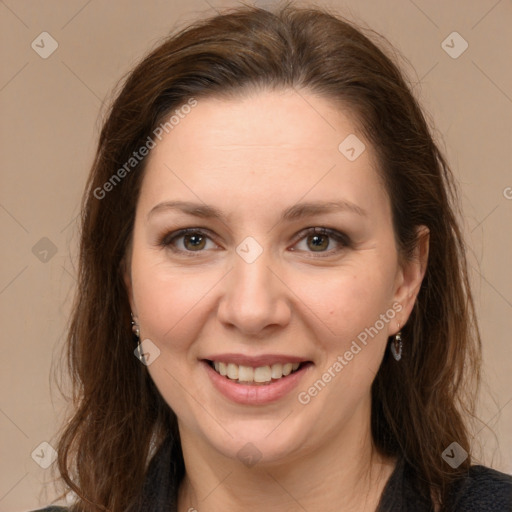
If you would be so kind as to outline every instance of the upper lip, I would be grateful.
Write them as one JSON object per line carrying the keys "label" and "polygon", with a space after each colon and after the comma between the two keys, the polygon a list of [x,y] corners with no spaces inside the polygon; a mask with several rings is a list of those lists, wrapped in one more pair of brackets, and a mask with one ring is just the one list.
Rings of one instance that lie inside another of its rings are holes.
{"label": "upper lip", "polygon": [[216,362],[232,363],[234,364],[252,367],[270,366],[274,364],[297,363],[309,361],[304,358],[296,356],[280,354],[263,354],[256,356],[250,356],[238,353],[225,353],[221,354],[211,355],[204,358],[204,359]]}

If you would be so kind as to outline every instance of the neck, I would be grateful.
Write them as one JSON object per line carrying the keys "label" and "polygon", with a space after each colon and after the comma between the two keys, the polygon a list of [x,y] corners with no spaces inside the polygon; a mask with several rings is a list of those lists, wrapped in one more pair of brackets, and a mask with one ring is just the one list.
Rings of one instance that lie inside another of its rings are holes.
{"label": "neck", "polygon": [[347,429],[317,445],[307,453],[301,453],[292,460],[265,464],[261,461],[251,467],[244,466],[241,462],[221,455],[199,439],[182,432],[182,445],[186,468],[186,475],[179,489],[178,512],[209,512],[221,510],[232,512],[243,510],[247,512],[259,511],[274,512],[285,510],[321,510],[325,512],[370,512],[375,511],[385,485],[395,466],[395,461],[381,456],[373,445],[368,424],[366,429],[361,429],[359,423],[358,428]]}

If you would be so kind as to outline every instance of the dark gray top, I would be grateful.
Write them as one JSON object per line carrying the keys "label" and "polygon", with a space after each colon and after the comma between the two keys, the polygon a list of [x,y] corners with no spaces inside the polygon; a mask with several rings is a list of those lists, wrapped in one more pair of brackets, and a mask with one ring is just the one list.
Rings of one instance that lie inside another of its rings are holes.
{"label": "dark gray top", "polygon": [[[512,512],[512,476],[497,471],[483,466],[472,466],[466,475],[455,483],[450,495],[451,501],[449,508],[450,512]],[[168,462],[173,460],[170,442],[166,441],[152,459],[139,501],[130,508],[128,512],[176,512],[178,481],[175,465]],[[401,458],[385,486],[377,512],[433,512],[433,506],[430,500],[422,496],[415,486],[415,471]],[[68,509],[60,507],[49,507],[34,512],[64,512]]]}

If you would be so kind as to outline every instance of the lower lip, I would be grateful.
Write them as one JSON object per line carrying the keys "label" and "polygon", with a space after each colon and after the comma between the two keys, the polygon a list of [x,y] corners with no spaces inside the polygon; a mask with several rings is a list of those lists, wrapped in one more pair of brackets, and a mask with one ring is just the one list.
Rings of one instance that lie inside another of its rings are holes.
{"label": "lower lip", "polygon": [[302,378],[312,365],[312,363],[305,364],[298,370],[287,376],[268,384],[254,385],[239,384],[218,373],[205,361],[201,361],[205,368],[215,388],[226,397],[234,402],[241,404],[254,405],[268,404],[277,401],[291,392],[299,383]]}

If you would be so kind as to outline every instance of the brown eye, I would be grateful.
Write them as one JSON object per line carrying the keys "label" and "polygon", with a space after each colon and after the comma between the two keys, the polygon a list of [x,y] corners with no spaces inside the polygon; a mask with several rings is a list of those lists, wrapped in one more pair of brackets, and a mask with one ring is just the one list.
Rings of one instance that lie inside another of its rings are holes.
{"label": "brown eye", "polygon": [[351,246],[349,237],[343,233],[333,229],[321,227],[316,227],[307,229],[302,232],[298,242],[293,246],[292,251],[299,251],[308,254],[316,253],[319,256],[331,256]]}
{"label": "brown eye", "polygon": [[329,245],[329,237],[326,235],[321,235],[315,234],[307,237],[307,242],[308,248],[315,252],[323,251],[327,249]]}
{"label": "brown eye", "polygon": [[218,245],[214,242],[209,234],[203,230],[192,228],[189,228],[173,232],[163,237],[160,242],[160,245],[171,250],[176,254],[192,256],[193,255],[199,255],[209,250],[214,250],[219,249]]}
{"label": "brown eye", "polygon": [[206,237],[205,237],[198,233],[195,234],[183,235],[183,245],[187,250],[194,251],[201,250],[205,248],[206,242]]}

